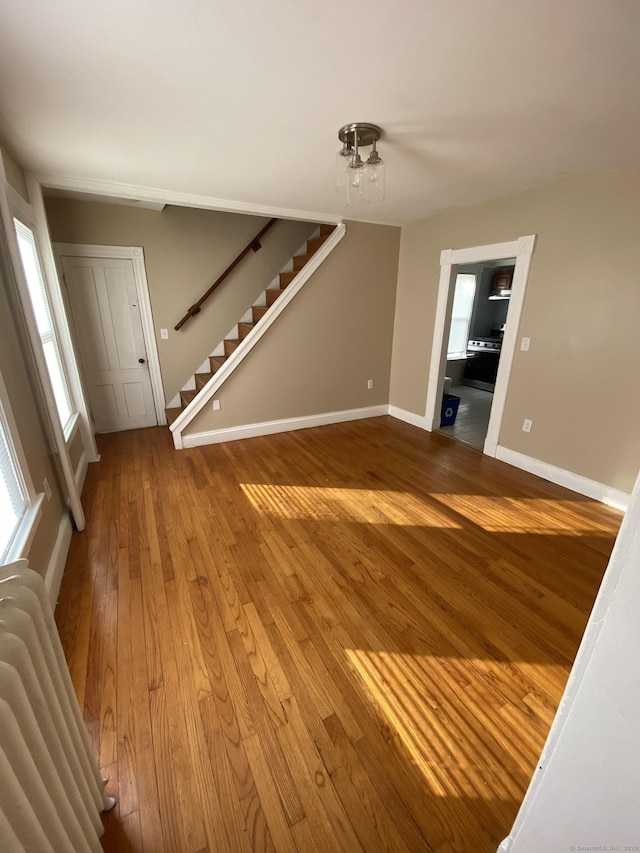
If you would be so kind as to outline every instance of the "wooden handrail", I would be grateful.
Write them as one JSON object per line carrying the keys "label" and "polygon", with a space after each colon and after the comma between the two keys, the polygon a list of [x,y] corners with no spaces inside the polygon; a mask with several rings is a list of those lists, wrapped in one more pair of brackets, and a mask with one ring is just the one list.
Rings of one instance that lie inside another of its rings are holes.
{"label": "wooden handrail", "polygon": [[199,313],[202,305],[232,271],[251,249],[256,253],[261,247],[260,240],[264,235],[273,225],[278,220],[273,217],[242,251],[198,301],[192,305],[174,328],[177,331],[192,317]]}

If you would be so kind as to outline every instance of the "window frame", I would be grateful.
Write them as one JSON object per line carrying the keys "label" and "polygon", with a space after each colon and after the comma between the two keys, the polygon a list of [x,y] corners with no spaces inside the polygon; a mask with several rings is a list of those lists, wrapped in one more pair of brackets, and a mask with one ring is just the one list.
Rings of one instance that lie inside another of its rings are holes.
{"label": "window frame", "polygon": [[0,427],[3,431],[13,460],[18,482],[27,504],[16,526],[4,552],[0,552],[0,565],[7,565],[21,558],[27,553],[35,535],[42,513],[43,494],[35,491],[25,453],[20,440],[19,433],[13,414],[7,389],[1,371],[0,374]]}
{"label": "window frame", "polygon": [[[85,528],[85,516],[69,453],[70,441],[77,427],[79,417],[71,418],[67,433],[62,429],[53,390],[25,277],[13,220],[15,216],[28,224],[34,234],[50,307],[54,316],[54,324],[60,341],[60,320],[51,291],[48,271],[44,267],[36,220],[38,212],[11,187],[6,180],[3,166],[0,161],[0,207],[12,276],[22,308],[22,312],[42,390],[46,413],[48,417],[52,447],[57,453],[66,489],[64,497],[68,502],[77,531]],[[75,387],[69,387],[75,412],[86,415],[86,409],[80,409]],[[67,369],[67,382],[69,377],[68,353],[63,349],[63,362]]]}
{"label": "window frame", "polygon": [[[478,275],[475,273],[462,273],[458,272],[456,275],[449,328],[449,336],[447,346],[447,360],[464,360],[467,356],[467,345],[475,308],[478,283]],[[464,317],[454,317],[455,298],[459,280],[462,277],[474,279],[474,290],[468,315]],[[464,350],[458,350],[450,351],[449,346],[451,339],[451,331],[454,322],[458,322],[464,320],[466,324],[465,345]]]}
{"label": "window frame", "polygon": [[[78,417],[78,412],[74,399],[73,391],[67,369],[62,344],[57,326],[54,309],[51,300],[40,255],[35,224],[26,210],[17,210],[17,205],[11,204],[12,222],[20,259],[24,285],[26,289],[25,296],[29,301],[35,321],[35,329],[40,341],[55,400],[55,413],[67,441],[73,430]],[[31,235],[31,243],[38,269],[41,285],[40,289],[45,303],[47,317],[50,328],[44,335],[41,331],[37,319],[37,312],[33,300],[27,273],[20,249],[20,237],[17,226],[18,224]],[[69,412],[67,420],[63,424],[55,389],[55,384],[46,355],[45,347],[47,343],[53,344],[60,377]]]}

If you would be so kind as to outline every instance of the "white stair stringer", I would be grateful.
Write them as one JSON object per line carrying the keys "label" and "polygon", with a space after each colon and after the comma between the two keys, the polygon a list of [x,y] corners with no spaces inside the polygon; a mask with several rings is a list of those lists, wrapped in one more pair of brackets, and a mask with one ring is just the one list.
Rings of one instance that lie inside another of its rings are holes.
{"label": "white stair stringer", "polygon": [[[346,232],[346,226],[342,223],[337,225],[334,230],[286,288],[282,294],[216,371],[210,380],[176,418],[170,426],[175,448],[184,449],[183,432],[229,377],[267,331],[318,268],[343,238]],[[255,302],[254,306],[266,306],[266,298],[263,292]],[[279,287],[279,280],[277,276],[266,288],[271,289]],[[223,342],[219,343],[212,355],[223,353]]]}

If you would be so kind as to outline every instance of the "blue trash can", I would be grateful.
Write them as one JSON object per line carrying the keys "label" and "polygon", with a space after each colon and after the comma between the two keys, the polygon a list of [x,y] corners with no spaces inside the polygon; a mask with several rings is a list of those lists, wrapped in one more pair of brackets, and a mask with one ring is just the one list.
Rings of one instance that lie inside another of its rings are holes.
{"label": "blue trash can", "polygon": [[461,397],[454,395],[444,394],[442,403],[440,427],[454,425],[456,418]]}

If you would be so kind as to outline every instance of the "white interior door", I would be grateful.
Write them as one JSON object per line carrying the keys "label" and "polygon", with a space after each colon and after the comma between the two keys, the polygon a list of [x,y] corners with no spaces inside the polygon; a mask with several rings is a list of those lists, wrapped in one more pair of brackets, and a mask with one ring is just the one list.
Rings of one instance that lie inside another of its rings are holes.
{"label": "white interior door", "polygon": [[132,261],[128,259],[95,258],[62,256],[62,262],[76,335],[96,429],[98,433],[154,426],[157,422]]}

